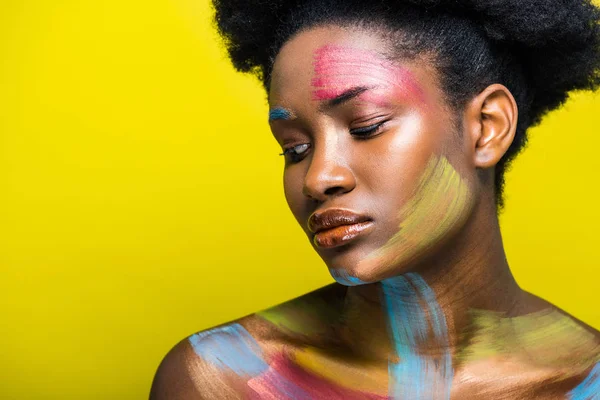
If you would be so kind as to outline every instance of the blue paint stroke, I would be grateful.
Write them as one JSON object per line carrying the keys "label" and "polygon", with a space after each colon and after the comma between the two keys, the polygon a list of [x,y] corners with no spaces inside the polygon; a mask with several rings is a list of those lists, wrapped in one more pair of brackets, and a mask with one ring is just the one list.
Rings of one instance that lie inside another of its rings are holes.
{"label": "blue paint stroke", "polygon": [[280,119],[282,119],[286,120],[291,119],[292,115],[292,113],[288,110],[284,108],[280,107],[276,107],[276,108],[270,110],[269,113],[269,122]]}
{"label": "blue paint stroke", "polygon": [[329,269],[329,271],[334,280],[339,283],[346,286],[354,286],[366,284],[368,283],[356,277],[349,275],[347,271],[340,269]]}
{"label": "blue paint stroke", "polygon": [[569,400],[600,400],[600,361],[594,367],[588,376],[576,387],[567,394]]}
{"label": "blue paint stroke", "polygon": [[222,370],[229,369],[239,376],[252,377],[259,375],[268,369],[268,366],[262,357],[262,352],[258,344],[245,328],[237,323],[219,327],[192,335],[188,339],[194,350],[197,355],[214,366]]}
{"label": "blue paint stroke", "polygon": [[[419,275],[414,273],[407,274],[386,280],[382,282],[384,299],[388,315],[388,322],[394,347],[398,357],[398,362],[389,362],[390,384],[389,392],[392,398],[405,399],[424,399],[428,398],[449,399],[453,376],[452,358],[450,353],[446,320],[433,291]],[[435,342],[447,350],[438,357],[428,357],[420,355],[414,351],[417,345],[427,340],[429,324],[431,325]],[[423,305],[427,308],[425,312]]]}

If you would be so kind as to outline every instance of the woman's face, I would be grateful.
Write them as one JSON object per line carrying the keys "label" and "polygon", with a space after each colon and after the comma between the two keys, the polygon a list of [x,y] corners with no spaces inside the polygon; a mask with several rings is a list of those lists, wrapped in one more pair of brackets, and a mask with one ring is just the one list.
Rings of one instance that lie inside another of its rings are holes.
{"label": "woman's face", "polygon": [[275,59],[269,93],[270,123],[273,134],[285,152],[284,191],[290,209],[336,280],[349,285],[377,281],[407,272],[459,231],[472,211],[478,185],[465,142],[456,130],[452,112],[446,104],[435,72],[426,61],[391,61],[383,53],[390,45],[375,32],[331,26],[323,26],[304,31],[291,38],[283,47]]}

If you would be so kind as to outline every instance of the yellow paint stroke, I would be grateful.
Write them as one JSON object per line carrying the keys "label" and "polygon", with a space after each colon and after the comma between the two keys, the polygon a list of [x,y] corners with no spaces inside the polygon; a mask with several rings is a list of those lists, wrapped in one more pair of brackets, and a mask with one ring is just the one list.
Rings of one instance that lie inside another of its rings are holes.
{"label": "yellow paint stroke", "polygon": [[318,298],[307,298],[297,299],[256,313],[257,316],[269,322],[274,325],[283,332],[297,334],[307,336],[315,336],[326,334],[330,329],[331,324],[339,318],[339,314],[332,309],[333,304],[329,303],[323,299]]}
{"label": "yellow paint stroke", "polygon": [[530,365],[535,366],[565,369],[575,375],[588,369],[600,360],[600,343],[593,334],[580,325],[573,319],[553,309],[549,309],[526,315],[514,317],[506,317],[501,313],[482,310],[470,310],[472,321],[469,328],[464,334],[464,345],[457,354],[457,359],[461,364],[489,358],[518,359]]}
{"label": "yellow paint stroke", "polygon": [[398,232],[381,247],[371,253],[361,261],[357,269],[361,271],[361,265],[372,262],[385,260],[387,265],[407,262],[412,260],[436,243],[455,226],[466,218],[469,204],[472,198],[467,183],[453,167],[444,156],[433,156],[428,163],[412,198],[399,213],[400,224]]}
{"label": "yellow paint stroke", "polygon": [[385,395],[387,394],[388,380],[388,371],[387,362],[383,365],[376,365],[372,363],[351,361],[338,358],[321,352],[317,349],[308,347],[295,351],[291,356],[295,363],[306,370],[340,386],[353,390]]}

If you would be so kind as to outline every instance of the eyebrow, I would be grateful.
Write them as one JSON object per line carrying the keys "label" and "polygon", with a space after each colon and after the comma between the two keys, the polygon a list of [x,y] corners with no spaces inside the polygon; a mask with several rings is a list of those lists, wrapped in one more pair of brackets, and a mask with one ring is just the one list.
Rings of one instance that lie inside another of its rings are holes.
{"label": "eyebrow", "polygon": [[[356,86],[348,89],[333,98],[328,100],[318,108],[322,111],[344,104],[368,90],[373,88],[366,86]],[[282,107],[275,107],[269,111],[269,122],[276,120],[289,120],[297,118],[292,111]]]}
{"label": "eyebrow", "polygon": [[341,105],[349,101],[358,96],[364,92],[373,88],[366,86],[356,86],[348,89],[331,99],[327,100],[324,104],[319,107],[320,112],[321,111],[333,108],[333,107]]}
{"label": "eyebrow", "polygon": [[276,107],[270,110],[269,111],[269,122],[276,120],[287,120],[294,119],[295,117],[293,113],[289,110],[282,107]]}

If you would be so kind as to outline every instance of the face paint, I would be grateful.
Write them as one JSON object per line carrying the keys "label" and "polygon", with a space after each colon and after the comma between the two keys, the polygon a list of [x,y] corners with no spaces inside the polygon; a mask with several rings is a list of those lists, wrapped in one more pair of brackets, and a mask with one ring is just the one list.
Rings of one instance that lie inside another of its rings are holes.
{"label": "face paint", "polygon": [[289,120],[295,118],[295,117],[291,111],[286,109],[282,107],[278,107],[271,109],[269,112],[269,122],[276,120]]}
{"label": "face paint", "polygon": [[[445,317],[433,291],[418,274],[410,273],[382,281],[383,294],[388,317],[388,325],[398,360],[389,362],[390,385],[389,392],[391,397],[401,399],[449,399],[453,376],[452,358],[450,353],[447,327]],[[440,354],[436,356],[420,355],[414,351],[429,340],[433,340],[440,349]],[[430,326],[433,337],[430,338]]]}
{"label": "face paint", "polygon": [[467,184],[444,156],[433,156],[428,163],[412,198],[402,209],[398,215],[400,222],[397,233],[392,236],[384,245],[370,253],[358,262],[356,271],[365,271],[372,274],[396,265],[405,265],[413,261],[437,243],[454,227],[460,224],[466,219],[472,198]]}
{"label": "face paint", "polygon": [[258,344],[245,328],[238,323],[230,325],[216,328],[193,335],[188,339],[196,354],[207,362],[220,370],[226,370],[231,371],[237,375],[243,377],[250,377],[255,376],[265,371],[269,367],[263,359],[261,350]]}
{"label": "face paint", "polygon": [[[314,56],[314,77],[311,82],[314,89],[312,93],[313,100],[330,100],[349,90],[358,86],[363,86],[375,89],[367,91],[360,95],[361,99],[380,105],[388,104],[390,99],[404,99],[425,104],[425,96],[415,79],[409,71],[396,65],[381,54],[371,50],[349,47],[330,45],[325,45],[316,50]],[[376,89],[383,89],[388,91],[384,94]]]}
{"label": "face paint", "polygon": [[329,269],[331,276],[339,283],[346,286],[355,286],[365,284],[367,283],[356,277],[352,276],[346,271],[342,269]]}

